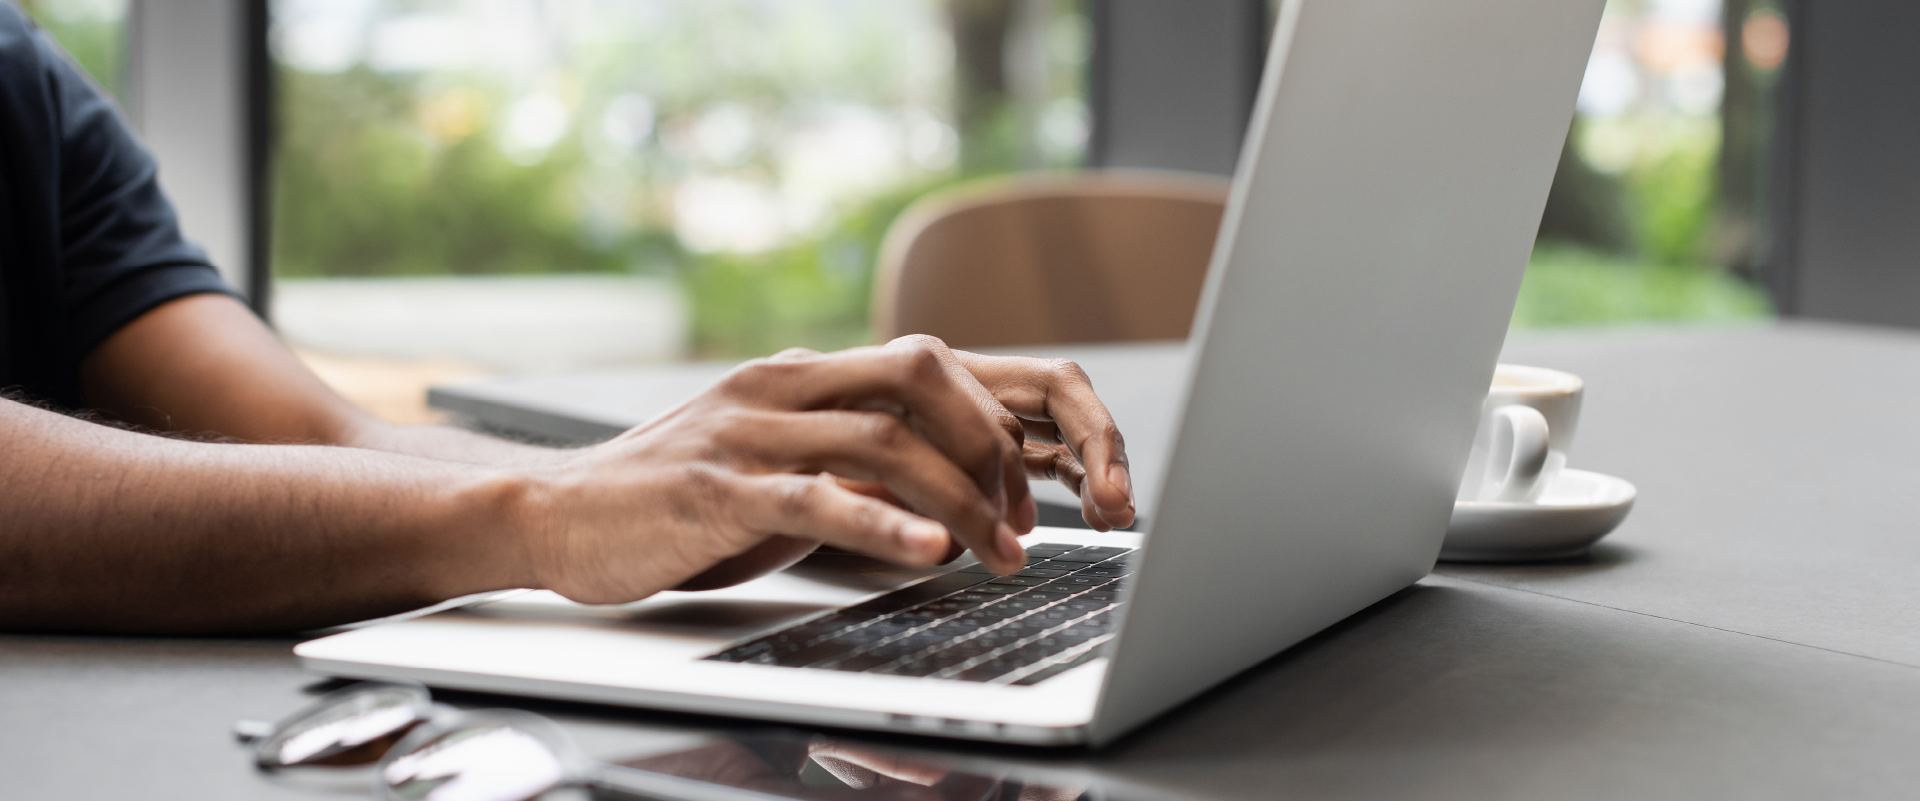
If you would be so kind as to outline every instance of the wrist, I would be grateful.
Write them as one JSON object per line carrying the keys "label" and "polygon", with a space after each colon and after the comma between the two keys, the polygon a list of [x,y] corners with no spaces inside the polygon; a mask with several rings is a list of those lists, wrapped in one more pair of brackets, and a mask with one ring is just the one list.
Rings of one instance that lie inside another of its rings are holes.
{"label": "wrist", "polygon": [[446,598],[496,590],[545,588],[537,568],[548,519],[545,485],[532,472],[521,470],[485,469],[472,471],[460,481],[449,482],[439,505],[445,509],[441,552],[447,558],[435,560],[440,569],[435,572],[435,595]]}

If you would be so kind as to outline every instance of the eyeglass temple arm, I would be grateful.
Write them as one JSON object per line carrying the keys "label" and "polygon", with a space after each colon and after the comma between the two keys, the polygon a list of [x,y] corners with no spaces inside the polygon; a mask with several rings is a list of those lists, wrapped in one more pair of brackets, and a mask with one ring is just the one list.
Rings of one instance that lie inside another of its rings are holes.
{"label": "eyeglass temple arm", "polygon": [[232,727],[232,732],[236,740],[242,744],[251,744],[272,735],[276,731],[276,726],[273,722],[254,720],[237,720]]}

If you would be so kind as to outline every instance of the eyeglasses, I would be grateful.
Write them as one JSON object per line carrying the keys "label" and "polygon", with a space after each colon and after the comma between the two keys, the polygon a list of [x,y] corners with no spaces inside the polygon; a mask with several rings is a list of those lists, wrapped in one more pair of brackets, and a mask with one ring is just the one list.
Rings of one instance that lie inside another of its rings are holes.
{"label": "eyeglasses", "polygon": [[374,797],[389,801],[530,801],[562,787],[594,787],[597,767],[556,724],[540,716],[516,710],[462,711],[433,703],[426,687],[417,684],[365,683],[335,691],[277,723],[241,721],[234,728],[237,739],[251,746],[256,767],[269,773],[315,769],[336,771],[375,767],[371,779]]}
{"label": "eyeglasses", "polygon": [[763,801],[787,798],[808,801],[1070,801],[1089,798],[1087,784],[1027,781],[1009,777],[1004,769],[985,772],[820,736],[732,734],[701,747],[605,764],[587,757],[558,725],[543,717],[519,710],[463,711],[434,703],[426,686],[403,683],[363,683],[335,691],[276,723],[241,721],[233,727],[237,738],[250,746],[257,769],[272,774],[358,778],[358,772],[370,767],[373,796],[384,801],[534,801],[558,790],[587,789],[597,798],[607,794],[673,801]]}

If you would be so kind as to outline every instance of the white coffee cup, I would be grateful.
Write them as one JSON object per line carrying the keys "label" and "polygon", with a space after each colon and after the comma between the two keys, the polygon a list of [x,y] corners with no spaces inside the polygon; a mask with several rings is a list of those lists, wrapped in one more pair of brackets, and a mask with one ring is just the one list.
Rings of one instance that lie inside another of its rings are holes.
{"label": "white coffee cup", "polygon": [[1480,423],[1456,499],[1463,501],[1502,502],[1533,502],[1565,466],[1576,428],[1584,382],[1576,375],[1550,369],[1499,364],[1481,413]]}

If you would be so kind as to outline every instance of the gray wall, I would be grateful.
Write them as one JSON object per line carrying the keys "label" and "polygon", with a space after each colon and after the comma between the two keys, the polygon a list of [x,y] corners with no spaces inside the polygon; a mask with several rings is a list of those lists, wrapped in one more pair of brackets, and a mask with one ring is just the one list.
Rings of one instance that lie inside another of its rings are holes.
{"label": "gray wall", "polygon": [[1819,0],[1796,4],[1788,92],[1792,107],[1784,119],[1788,195],[1783,205],[1782,273],[1775,282],[1783,310],[1795,315],[1920,328],[1920,48],[1913,39],[1920,26],[1920,4],[1909,0]]}
{"label": "gray wall", "polygon": [[178,210],[186,236],[202,246],[230,283],[246,293],[254,254],[251,233],[252,211],[248,157],[246,4],[240,0],[134,0],[128,30],[127,109],[132,122],[160,164],[160,182]]}
{"label": "gray wall", "polygon": [[1169,169],[1230,175],[1235,168],[1258,83],[1269,31],[1266,0],[1090,0],[1094,44],[1091,59],[1089,97],[1094,122],[1088,157],[1091,166]]}

